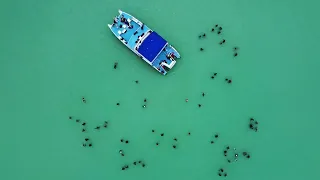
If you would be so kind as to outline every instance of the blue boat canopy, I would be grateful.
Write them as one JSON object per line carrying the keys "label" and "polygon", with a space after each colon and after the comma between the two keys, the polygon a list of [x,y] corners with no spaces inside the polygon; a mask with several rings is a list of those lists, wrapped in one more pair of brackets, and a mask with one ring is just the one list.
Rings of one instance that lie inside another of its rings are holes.
{"label": "blue boat canopy", "polygon": [[167,43],[168,42],[155,32],[153,32],[143,41],[138,50],[139,53],[143,56],[150,62],[152,62],[158,55],[167,44]]}

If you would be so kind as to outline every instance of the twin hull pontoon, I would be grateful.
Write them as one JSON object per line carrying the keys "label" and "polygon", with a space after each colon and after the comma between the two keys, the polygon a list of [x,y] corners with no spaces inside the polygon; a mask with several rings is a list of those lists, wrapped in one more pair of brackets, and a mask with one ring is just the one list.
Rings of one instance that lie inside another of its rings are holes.
{"label": "twin hull pontoon", "polygon": [[166,75],[169,70],[175,65],[176,59],[180,59],[180,55],[175,49],[175,48],[168,44],[168,42],[159,35],[133,16],[120,10],[119,11],[119,15],[114,18],[113,24],[108,24],[108,26],[115,36],[126,46],[130,49],[138,56],[143,60],[162,74]]}

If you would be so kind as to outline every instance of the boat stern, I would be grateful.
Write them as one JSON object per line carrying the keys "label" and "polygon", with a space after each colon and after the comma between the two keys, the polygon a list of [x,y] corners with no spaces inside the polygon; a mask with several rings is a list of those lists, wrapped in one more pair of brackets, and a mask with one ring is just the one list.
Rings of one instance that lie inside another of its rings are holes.
{"label": "boat stern", "polygon": [[172,69],[176,63],[176,61],[174,60],[172,60],[168,67],[168,68]]}

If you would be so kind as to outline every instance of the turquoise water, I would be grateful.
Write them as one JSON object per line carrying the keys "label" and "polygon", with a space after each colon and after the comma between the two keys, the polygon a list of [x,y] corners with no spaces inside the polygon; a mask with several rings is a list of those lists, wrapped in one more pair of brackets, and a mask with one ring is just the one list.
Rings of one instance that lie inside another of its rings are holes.
{"label": "turquoise water", "polygon": [[[207,0],[191,1],[150,1],[142,0],[132,1],[126,0],[118,2],[108,0],[102,1],[64,1],[12,0],[0,2],[1,37],[0,50],[1,138],[0,175],[3,180],[50,180],[125,179],[154,180],[173,179],[194,180],[231,179],[261,180],[280,179],[320,179],[317,168],[320,159],[318,137],[319,115],[319,89],[318,70],[320,65],[318,56],[319,24],[318,1],[260,1],[246,0],[211,1]],[[162,76],[124,47],[107,28],[119,9],[131,13],[167,39],[183,56],[167,76]],[[227,145],[250,153],[251,159],[239,158],[238,162],[228,163],[222,152]],[[259,123],[259,132],[248,130],[249,117],[254,117]],[[221,35],[209,32],[216,23],[224,27]],[[109,120],[109,127],[98,131],[93,128]],[[218,168],[224,168],[228,174],[227,178],[217,176]],[[81,146],[87,136],[92,142],[93,148]],[[75,119],[85,120],[87,132],[81,132],[82,127]],[[133,161],[143,160],[147,167],[133,166]],[[239,46],[239,57],[233,58],[233,46]],[[178,139],[176,149],[172,148],[174,136]],[[204,39],[198,39],[198,35],[205,32],[208,36]],[[147,108],[142,108],[144,97],[148,99]],[[234,81],[229,85],[223,80],[227,77]],[[130,140],[128,144],[119,142],[121,138]],[[121,167],[128,164],[130,168],[122,172]],[[219,46],[220,39],[226,39],[226,44]],[[113,69],[113,62],[119,62],[118,69]],[[213,81],[210,77],[215,72],[219,73]],[[119,153],[120,148],[125,152],[124,158]],[[86,97],[87,103],[82,103],[81,97]],[[219,132],[218,141],[212,136]],[[214,138],[215,144],[209,144]]]}

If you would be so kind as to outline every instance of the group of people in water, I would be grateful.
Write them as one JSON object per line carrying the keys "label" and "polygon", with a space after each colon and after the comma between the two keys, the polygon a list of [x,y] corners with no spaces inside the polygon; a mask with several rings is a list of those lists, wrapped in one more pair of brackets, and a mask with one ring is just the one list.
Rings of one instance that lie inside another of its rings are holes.
{"label": "group of people in water", "polygon": [[[216,24],[214,28],[211,29],[211,32],[215,32],[216,31],[218,35],[220,35],[222,31],[222,27],[217,24]],[[234,47],[233,49],[234,51],[233,57],[234,55],[234,57],[238,56],[238,49],[239,49],[238,47]],[[225,41],[227,40],[223,39],[218,43],[221,45],[225,44],[227,42]],[[204,38],[206,37],[206,33],[204,33],[198,36],[200,38],[198,39]],[[204,47],[203,49],[201,46],[200,51],[204,51]]]}
{"label": "group of people in water", "polygon": [[[246,151],[239,152],[236,148],[230,148],[230,146],[226,146],[223,150],[223,154],[226,159],[228,163],[237,162],[240,157],[243,157],[247,159],[251,159],[251,155]],[[143,161],[139,160],[140,161],[135,161],[131,164],[127,164],[121,167],[121,170],[127,170],[131,166],[137,166],[146,167],[146,165]],[[250,130],[258,131],[258,122],[254,118],[250,118],[249,125]],[[87,137],[82,144],[83,147],[93,147],[91,139]],[[219,168],[217,174],[219,176],[227,177],[228,175],[224,168]],[[212,144],[216,143],[220,136],[219,133],[214,134],[209,142]],[[216,32],[220,35],[222,31],[222,27],[217,24],[214,28],[211,29],[212,32]],[[176,137],[172,137],[172,149],[177,149],[178,145],[178,140]],[[82,132],[86,132],[86,122],[79,121],[81,120],[76,118],[76,122],[81,124],[82,128]],[[108,128],[108,122],[106,121],[101,125],[97,126],[93,129],[100,130],[101,127]],[[234,57],[238,56],[238,47],[234,47]],[[147,107],[147,101],[146,97],[143,101],[142,107],[145,108]],[[121,138],[120,141],[121,143],[128,144],[129,140]],[[211,75],[211,79],[215,79],[219,74],[215,72]],[[119,150],[119,154],[123,157],[126,155],[123,149]],[[230,78],[225,78],[226,83],[231,84],[233,80]],[[219,44],[222,45],[227,41],[224,39],[222,39]],[[113,68],[117,69],[119,63],[115,62]],[[199,38],[205,38],[206,34],[205,33],[201,35],[200,34]],[[85,103],[88,101],[82,96],[82,102]],[[155,146],[160,146],[160,142],[158,140],[155,144]],[[205,97],[206,94],[203,92],[201,92],[202,97]],[[127,22],[126,20],[121,18],[120,20],[123,22]],[[191,132],[187,132],[187,136],[191,136]],[[163,137],[165,133],[159,133],[160,136]],[[71,120],[75,119],[71,116],[68,118]],[[137,84],[139,84],[138,80],[133,81]],[[185,103],[189,101],[189,99],[185,99]],[[198,104],[199,109],[203,105]],[[154,129],[152,129],[152,133],[156,133]],[[200,52],[204,50],[203,48],[200,48]],[[115,105],[120,106],[119,102]],[[116,19],[115,22],[116,24]]]}
{"label": "group of people in water", "polygon": [[[223,152],[223,153],[226,158],[228,163],[230,163],[238,161],[239,155],[239,153],[236,148],[234,148],[230,149],[230,146],[226,146],[226,147]],[[242,154],[245,158],[250,159],[250,157],[251,157],[249,153],[245,151],[243,151]]]}
{"label": "group of people in water", "polygon": [[[226,147],[223,151],[223,153],[229,163],[235,162],[238,161],[239,155],[239,154],[236,148],[230,148],[230,146],[226,146]],[[249,128],[253,130],[257,131],[258,127],[257,128],[258,122],[254,118],[250,118]],[[92,147],[92,143],[90,139],[88,138],[83,139],[85,140],[83,144],[81,145],[84,147]],[[218,171],[218,176],[222,176],[226,177],[228,175],[226,171],[222,168],[221,167]],[[141,161],[135,161],[132,163],[134,166],[141,165],[141,167],[145,167],[146,165],[145,163],[140,160]],[[176,137],[171,138],[173,139],[172,148],[175,149],[177,148],[177,144],[178,140]],[[244,151],[240,154],[247,159],[251,158],[250,154],[246,151]],[[76,122],[81,124],[83,127],[83,133],[85,130],[86,122],[82,122],[80,119],[76,119]],[[211,144],[214,144],[217,139],[219,138],[219,134],[217,133],[212,137],[215,138],[210,141]],[[121,170],[125,170],[129,169],[129,165],[128,164],[121,167]],[[120,141],[122,143],[128,144],[130,140],[126,140],[122,138]],[[105,121],[103,125],[104,129],[108,127],[108,121]],[[119,150],[119,154],[122,156],[126,156],[123,150]],[[101,126],[98,126],[93,129],[99,130]],[[155,146],[159,146],[161,144],[158,142],[156,142]],[[69,116],[69,120],[73,120],[73,116]],[[165,133],[160,133],[160,136],[163,137]],[[202,96],[204,97],[206,93],[202,92]],[[192,132],[188,132],[187,135],[190,136]],[[144,99],[144,103],[146,103],[148,99]],[[154,129],[152,129],[152,133],[156,133]],[[213,76],[217,76],[217,73],[214,73]],[[188,99],[186,99],[186,102],[188,102]]]}
{"label": "group of people in water", "polygon": [[[218,29],[217,32],[217,34],[221,34],[222,28],[222,27],[217,24],[216,24],[214,28],[211,29],[211,32],[215,32],[216,29]],[[239,49],[238,47],[234,47],[233,49],[234,51],[234,55],[233,55],[234,57],[238,56],[238,49]],[[233,83],[232,82],[232,79],[230,78],[225,78],[225,81],[229,84]],[[227,40],[223,39],[219,42],[220,45],[224,45],[222,44],[226,43],[226,41]],[[206,33],[201,34],[203,35],[199,35],[199,38],[204,38],[206,37]],[[217,75],[217,73],[214,73],[211,77],[211,79],[215,79],[215,78]],[[204,47],[203,49],[201,46],[200,51],[204,51]],[[198,107],[200,107],[203,105],[199,104],[198,103]]]}
{"label": "group of people in water", "polygon": [[[141,165],[142,168],[143,166],[143,169],[146,165],[143,161],[139,160],[140,161],[135,161],[132,163],[134,166]],[[121,169],[123,170],[127,170],[129,167],[129,165],[124,165],[124,167],[123,165]]]}
{"label": "group of people in water", "polygon": [[254,118],[250,118],[249,127],[250,129],[256,131],[254,132],[258,132],[258,120],[257,122]]}

